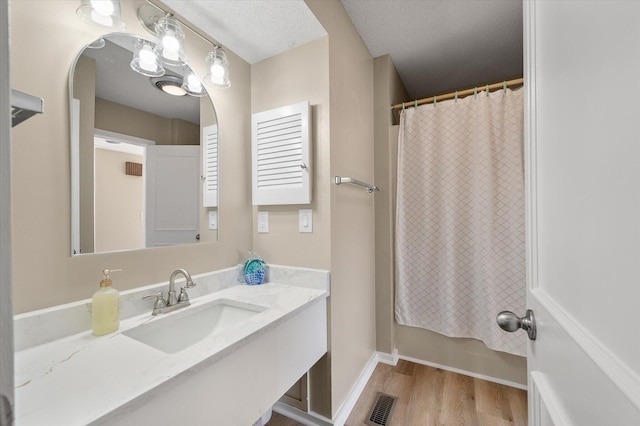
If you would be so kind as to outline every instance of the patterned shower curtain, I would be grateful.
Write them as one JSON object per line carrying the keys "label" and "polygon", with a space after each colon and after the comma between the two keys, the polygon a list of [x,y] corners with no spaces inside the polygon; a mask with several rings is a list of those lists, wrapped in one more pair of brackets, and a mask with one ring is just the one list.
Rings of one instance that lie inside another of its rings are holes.
{"label": "patterned shower curtain", "polygon": [[523,137],[523,90],[498,90],[488,95],[484,93],[458,100],[425,105],[404,110],[400,122],[397,194],[396,245],[396,291],[395,316],[399,324],[424,328],[452,337],[463,337],[479,339],[492,349],[519,355],[526,354],[526,333],[506,333],[496,325],[495,316],[504,309],[522,315],[525,311],[525,227]]}

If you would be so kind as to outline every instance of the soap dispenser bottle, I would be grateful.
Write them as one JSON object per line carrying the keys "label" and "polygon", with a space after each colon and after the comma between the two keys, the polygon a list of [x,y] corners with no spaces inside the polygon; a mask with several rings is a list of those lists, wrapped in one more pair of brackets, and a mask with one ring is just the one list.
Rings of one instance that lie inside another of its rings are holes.
{"label": "soap dispenser bottle", "polygon": [[92,303],[92,327],[93,335],[99,336],[116,331],[119,327],[119,291],[111,287],[112,282],[109,275],[111,272],[122,271],[119,269],[103,269],[104,278],[100,283],[100,289],[93,294]]}

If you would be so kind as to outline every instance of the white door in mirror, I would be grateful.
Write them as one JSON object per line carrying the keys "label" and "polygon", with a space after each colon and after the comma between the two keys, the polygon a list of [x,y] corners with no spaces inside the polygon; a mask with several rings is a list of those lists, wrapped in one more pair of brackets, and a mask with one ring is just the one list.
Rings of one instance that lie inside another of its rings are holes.
{"label": "white door in mirror", "polygon": [[147,147],[147,218],[146,229],[147,247],[153,247],[197,242],[197,236],[200,232],[199,214],[200,180],[200,147],[196,145],[157,145]]}

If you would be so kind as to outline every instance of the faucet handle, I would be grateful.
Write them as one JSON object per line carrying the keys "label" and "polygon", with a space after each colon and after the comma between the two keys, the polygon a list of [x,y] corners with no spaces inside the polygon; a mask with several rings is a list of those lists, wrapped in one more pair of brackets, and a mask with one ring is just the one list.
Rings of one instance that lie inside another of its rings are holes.
{"label": "faucet handle", "polygon": [[166,307],[167,305],[165,300],[163,296],[163,292],[161,291],[157,293],[155,293],[149,294],[142,297],[143,301],[144,300],[151,298],[156,297],[156,298],[153,309],[152,315],[157,315],[160,311],[160,309]]}
{"label": "faucet handle", "polygon": [[178,297],[178,303],[188,303],[189,301],[189,297],[186,291],[185,287],[181,287],[181,289],[180,293]]}

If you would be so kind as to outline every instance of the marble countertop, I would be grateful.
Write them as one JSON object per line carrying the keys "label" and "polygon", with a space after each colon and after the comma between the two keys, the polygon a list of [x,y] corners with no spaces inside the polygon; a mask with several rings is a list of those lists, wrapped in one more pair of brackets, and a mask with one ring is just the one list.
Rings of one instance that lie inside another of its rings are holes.
{"label": "marble countertop", "polygon": [[[274,282],[256,286],[236,285],[191,299],[191,307],[153,317],[151,311],[122,320],[118,332],[96,337],[88,330],[18,351],[15,356],[15,375],[16,423],[22,426],[50,424],[85,425],[105,416],[137,398],[153,396],[154,389],[184,372],[196,370],[227,356],[247,342],[276,326],[311,304],[324,300],[329,294],[328,289],[308,288]],[[168,354],[123,335],[124,331],[157,320],[166,320],[174,315],[178,317],[187,310],[218,299],[229,299],[268,308],[246,320],[174,354]]]}

